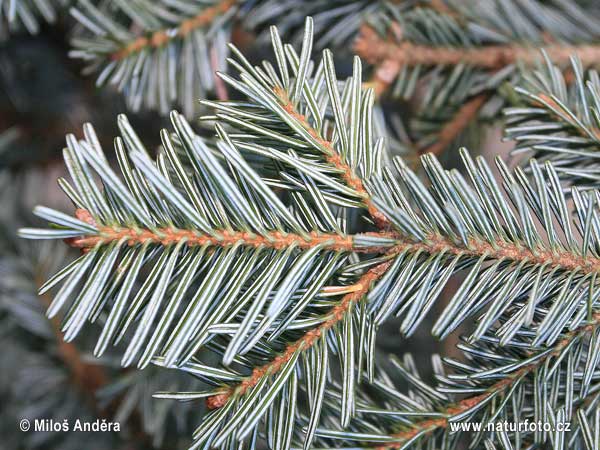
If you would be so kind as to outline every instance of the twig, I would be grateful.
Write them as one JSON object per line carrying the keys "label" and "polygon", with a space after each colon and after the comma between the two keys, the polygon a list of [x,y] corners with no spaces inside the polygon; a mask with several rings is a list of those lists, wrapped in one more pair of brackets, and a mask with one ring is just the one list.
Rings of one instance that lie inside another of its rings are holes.
{"label": "twig", "polygon": [[489,98],[490,93],[483,93],[474,97],[465,103],[457,110],[455,115],[445,124],[437,134],[437,139],[435,143],[423,149],[419,150],[419,154],[424,154],[431,153],[436,155],[440,155],[468,126]]}
{"label": "twig", "polygon": [[[477,48],[436,47],[414,44],[410,42],[397,42],[383,37],[372,28],[364,25],[355,44],[355,50],[360,57],[373,64],[378,64],[384,61],[396,61],[400,66],[437,65],[445,65],[454,66],[460,64],[464,64],[485,69],[499,69],[511,64],[518,62],[528,65],[534,65],[539,59],[539,48],[529,46],[507,45],[496,45]],[[600,60],[600,45],[571,45],[551,44],[544,47],[550,59],[559,65],[569,63],[571,57],[575,55],[580,59],[583,65],[587,66]]]}
{"label": "twig", "polygon": [[[479,258],[485,255],[491,260],[499,260],[503,259],[522,262],[527,261],[533,265],[545,265],[571,271],[577,270],[583,273],[600,272],[600,259],[589,255],[585,257],[572,252],[566,251],[537,249],[533,250],[518,244],[499,240],[493,243],[478,239],[471,238],[467,245],[460,245],[453,241],[438,234],[431,234],[420,242],[411,241],[394,231],[385,231],[371,232],[362,234],[378,238],[396,240],[396,244],[392,249],[380,247],[359,247],[354,242],[355,235],[342,236],[335,234],[325,234],[311,233],[306,237],[294,234],[271,233],[265,237],[247,233],[223,231],[217,231],[221,238],[203,235],[196,231],[186,230],[161,229],[154,231],[142,229],[99,227],[99,235],[67,239],[71,246],[85,250],[103,244],[124,239],[130,246],[150,242],[166,246],[175,244],[186,238],[188,246],[207,245],[229,247],[241,242],[247,246],[257,247],[262,246],[278,249],[287,248],[294,245],[300,248],[310,248],[325,243],[325,248],[337,251],[348,251],[375,254],[386,253],[396,255],[407,250],[413,252],[419,251],[430,254],[438,254],[443,252],[457,256],[469,256]],[[76,217],[97,227],[87,210],[77,210]]]}
{"label": "twig", "polygon": [[[226,230],[215,230],[215,236],[202,234],[198,231],[169,228],[160,228],[153,230],[138,228],[123,228],[104,226],[98,226],[87,210],[78,209],[75,214],[77,218],[98,228],[98,235],[66,239],[67,243],[73,247],[86,250],[102,244],[124,240],[130,246],[146,243],[153,243],[165,246],[172,245],[184,240],[188,246],[208,246],[231,247],[240,243],[248,247],[282,249],[294,246],[301,249],[306,249],[322,245],[326,249],[337,251],[346,251],[368,253],[384,253],[386,249],[379,247],[360,247],[354,241],[355,235],[330,234],[311,232],[304,236],[292,233],[272,232],[261,235],[248,232],[234,232]],[[391,232],[369,232],[362,235],[391,239],[395,239],[396,235]]]}

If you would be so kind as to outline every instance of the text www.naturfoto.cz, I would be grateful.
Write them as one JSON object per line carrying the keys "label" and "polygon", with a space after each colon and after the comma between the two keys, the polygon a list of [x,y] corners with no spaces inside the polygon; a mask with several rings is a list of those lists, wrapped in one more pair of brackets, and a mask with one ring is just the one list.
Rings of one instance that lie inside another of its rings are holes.
{"label": "text www.naturfoto.cz", "polygon": [[451,432],[479,432],[483,430],[487,432],[535,432],[539,431],[548,432],[569,432],[571,427],[571,422],[558,422],[554,424],[547,422],[526,420],[522,422],[511,422],[507,421],[491,422],[484,424],[480,422],[449,422]]}

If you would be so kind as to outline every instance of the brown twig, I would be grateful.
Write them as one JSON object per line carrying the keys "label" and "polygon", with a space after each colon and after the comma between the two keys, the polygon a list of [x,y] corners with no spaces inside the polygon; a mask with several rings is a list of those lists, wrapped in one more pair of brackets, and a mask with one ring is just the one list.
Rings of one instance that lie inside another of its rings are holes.
{"label": "brown twig", "polygon": [[[387,253],[395,255],[407,250],[414,252],[420,251],[430,254],[438,254],[443,252],[457,256],[481,257],[485,255],[492,260],[527,261],[534,265],[545,265],[571,271],[577,270],[583,273],[600,272],[600,259],[589,255],[584,257],[567,251],[549,250],[540,249],[533,251],[520,245],[499,240],[493,243],[471,238],[467,246],[458,245],[453,241],[438,234],[431,234],[421,242],[408,241],[396,232],[384,231],[364,233],[370,236],[396,240],[396,244],[392,249],[379,247],[359,247],[355,244],[353,235],[343,236],[335,234],[320,234],[312,232],[306,237],[294,234],[286,234],[275,232],[262,236],[239,232],[219,231],[221,238],[203,235],[191,230],[176,230],[165,228],[154,231],[143,229],[100,227],[100,235],[67,239],[71,246],[86,250],[100,244],[124,240],[130,245],[134,245],[152,242],[162,245],[173,245],[185,239],[188,246],[207,245],[229,247],[239,243],[247,246],[258,247],[262,246],[278,249],[288,248],[293,245],[299,248],[310,248],[324,243],[326,250],[361,252],[373,254]],[[79,209],[75,212],[77,218],[94,226],[98,226],[88,211]]]}
{"label": "brown twig", "polygon": [[[304,236],[292,233],[270,232],[262,235],[258,235],[248,232],[234,232],[226,230],[219,230],[215,232],[218,237],[202,234],[196,231],[167,228],[161,228],[154,230],[135,228],[121,228],[97,225],[88,211],[79,209],[75,214],[77,218],[97,227],[99,231],[98,235],[66,239],[67,243],[73,247],[86,250],[102,244],[124,240],[130,246],[146,243],[154,243],[166,246],[175,244],[185,239],[187,246],[208,246],[231,247],[237,244],[241,244],[248,247],[282,249],[294,246],[301,249],[313,248],[318,245],[323,245],[325,249],[339,251],[382,253],[386,251],[383,247],[359,247],[354,242],[354,236],[311,232]],[[394,239],[396,235],[391,232],[374,233],[370,232],[363,234],[385,238]]]}
{"label": "brown twig", "polygon": [[[535,64],[539,59],[539,48],[531,46],[505,45],[498,45],[473,48],[435,47],[415,44],[405,41],[397,41],[384,38],[372,28],[364,25],[355,44],[355,50],[360,57],[372,64],[378,64],[384,61],[396,61],[400,66],[435,65],[453,65],[464,64],[490,70],[496,70],[517,62],[529,65]],[[600,45],[572,45],[550,44],[544,47],[551,60],[560,65],[569,63],[571,57],[575,55],[581,60],[583,65],[587,66],[600,60]]]}
{"label": "brown twig", "polygon": [[141,36],[130,42],[121,49],[115,52],[111,56],[111,60],[120,60],[125,58],[148,47],[160,47],[172,40],[182,38],[186,36],[191,32],[199,28],[210,24],[216,17],[225,13],[236,4],[236,0],[222,0],[213,6],[202,9],[202,12],[195,16],[185,20],[173,31],[172,29],[156,31],[149,36]]}
{"label": "brown twig", "polygon": [[[359,36],[355,42],[354,49],[360,57],[375,66],[373,79],[368,83],[374,88],[376,95],[380,95],[387,90],[402,68],[420,65],[430,66],[435,65],[451,65],[466,64],[488,70],[498,70],[517,61],[527,65],[532,65],[539,60],[539,49],[535,47],[509,45],[501,46],[486,46],[479,48],[436,47],[413,44],[402,40],[402,31],[396,22],[390,26],[389,36],[384,37],[365,23],[361,28]],[[568,63],[573,55],[579,56],[584,66],[594,63],[600,59],[600,46],[594,45],[563,45],[550,42],[544,48],[551,59],[560,65]]]}
{"label": "brown twig", "polygon": [[437,138],[436,142],[428,147],[419,150],[419,154],[424,154],[431,153],[435,155],[440,155],[467,127],[482,107],[490,97],[490,93],[483,93],[474,97],[465,103],[457,110],[455,115],[445,124],[437,134]]}
{"label": "brown twig", "polygon": [[422,242],[417,243],[409,242],[403,242],[394,247],[393,253],[398,254],[407,249],[414,251],[420,251],[430,254],[438,254],[442,252],[459,256],[469,256],[479,258],[485,255],[491,260],[509,260],[517,262],[526,261],[533,265],[545,265],[550,268],[560,268],[564,270],[573,271],[577,270],[586,273],[600,272],[600,259],[589,256],[584,257],[565,251],[538,250],[534,251],[522,246],[502,241],[497,241],[492,244],[481,240],[471,239],[466,247],[460,246],[450,240],[439,235],[431,235]]}
{"label": "brown twig", "polygon": [[491,397],[512,387],[515,382],[532,373],[543,364],[551,358],[558,358],[563,350],[567,348],[574,339],[581,335],[593,333],[595,329],[600,326],[600,313],[596,313],[590,322],[566,334],[564,338],[556,344],[553,351],[549,352],[544,356],[532,363],[517,370],[501,380],[495,383],[482,394],[464,399],[457,403],[449,406],[441,412],[447,417],[436,419],[430,419],[417,422],[401,432],[393,434],[393,437],[397,437],[399,441],[383,446],[376,447],[376,450],[383,450],[403,447],[405,443],[421,434],[427,434],[439,429],[445,429],[448,425],[450,417],[463,413],[477,406]]}
{"label": "brown twig", "polygon": [[[383,60],[373,60],[371,45],[379,46],[383,41],[388,43],[402,40],[402,29],[394,22],[390,27],[391,36],[385,39],[381,38],[377,32],[366,25],[361,28],[361,34],[355,45],[355,49],[358,55],[375,64],[374,75],[368,84],[372,87],[376,96],[379,97],[387,91],[398,75],[402,67],[408,63],[401,58],[396,58],[391,50]],[[438,131],[436,142],[428,147],[418,150],[419,154],[433,153],[439,155],[464,131],[490,96],[488,91],[472,98],[459,107],[455,115]],[[397,44],[399,49],[401,44]]]}

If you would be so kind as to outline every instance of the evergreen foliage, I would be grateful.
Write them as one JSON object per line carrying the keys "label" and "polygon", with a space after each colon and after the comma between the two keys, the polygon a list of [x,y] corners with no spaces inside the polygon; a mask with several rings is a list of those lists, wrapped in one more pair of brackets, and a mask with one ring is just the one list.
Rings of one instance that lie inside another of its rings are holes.
{"label": "evergreen foliage", "polygon": [[50,23],[56,22],[57,12],[62,7],[66,0],[8,0],[0,3],[0,31],[4,28],[9,32],[15,32],[23,28],[32,34],[36,34],[39,30],[41,20]]}
{"label": "evergreen foliage", "polygon": [[[52,229],[21,229],[23,238],[64,239],[83,253],[43,284],[41,294],[60,286],[49,309],[49,316],[65,311],[61,329],[68,343],[94,322],[102,324],[94,352],[99,356],[113,343],[126,342],[121,363],[145,368],[149,363],[193,374],[208,387],[198,390],[160,392],[157,396],[187,401],[204,398],[207,409],[193,435],[192,448],[260,448],[314,448],[355,444],[402,448],[418,446],[454,448],[459,438],[449,427],[454,422],[513,420],[575,421],[572,431],[561,433],[511,433],[488,431],[469,435],[472,443],[498,449],[550,443],[556,448],[593,448],[597,405],[600,243],[599,192],[575,186],[566,196],[553,163],[531,161],[528,168],[511,170],[497,158],[498,178],[485,160],[461,151],[465,174],[443,168],[433,154],[421,157],[426,180],[421,180],[402,159],[389,157],[384,139],[373,136],[373,89],[363,87],[361,60],[354,58],[352,76],[339,81],[329,49],[319,61],[312,60],[313,22],[308,18],[300,52],[282,42],[276,27],[270,28],[275,62],[253,65],[232,45],[230,64],[237,74],[218,74],[242,99],[203,103],[214,111],[202,119],[215,125],[215,139],[201,138],[178,112],[171,112],[172,131],[160,131],[162,146],[154,159],[123,115],[119,119],[120,136],[113,143],[120,174],[115,173],[91,125],[85,125],[83,140],[68,135],[64,158],[72,181],[58,180],[77,210],[74,217],[40,206],[34,212],[52,224]],[[460,348],[466,361],[435,359],[436,386],[420,379],[410,358],[390,361],[415,391],[402,393],[376,362],[376,339],[380,325],[393,316],[401,317],[400,336],[410,336],[426,318],[445,286],[459,277],[462,282],[431,326],[433,335],[442,339],[459,330],[465,336]],[[471,331],[463,329],[468,321],[475,321]]]}
{"label": "evergreen foliage", "polygon": [[128,107],[137,112],[142,106],[167,114],[174,105],[180,105],[187,116],[193,115],[198,99],[206,97],[207,92],[217,92],[221,97],[226,95],[214,75],[214,71],[226,69],[227,44],[230,39],[230,19],[237,9],[236,0],[220,0],[208,1],[187,0],[174,2],[166,0],[154,1],[145,0],[105,2],[94,2],[90,0],[79,0],[70,12],[84,28],[73,38],[71,56],[84,60],[87,65],[86,72],[98,72],[97,85],[111,84],[124,93]]}
{"label": "evergreen foliage", "polygon": [[229,52],[226,44],[235,29],[257,30],[263,37],[265,25],[277,20],[280,33],[294,42],[300,42],[303,18],[308,15],[315,17],[316,48],[333,47],[338,54],[352,46],[367,65],[364,71],[370,74],[366,80],[374,89],[376,97],[386,94],[410,101],[412,114],[401,148],[401,153],[438,154],[460,142],[478,146],[483,136],[479,124],[493,122],[507,101],[507,83],[520,84],[520,66],[533,66],[539,59],[539,48],[544,46],[553,62],[565,69],[571,55],[579,57],[585,68],[592,66],[598,58],[599,22],[598,11],[586,1],[541,0],[501,2],[497,0],[470,1],[438,0],[390,2],[361,0],[293,2],[244,0],[165,2],[112,2],[97,7],[91,0],[79,0],[71,13],[84,27],[74,38],[72,56],[86,61],[88,73],[97,73],[97,85],[109,84],[124,92],[130,110],[137,111],[142,108],[158,110],[164,115],[174,106],[180,106],[188,119],[198,111],[198,99],[210,97],[227,99],[227,89],[214,74],[214,70],[225,70]]}
{"label": "evergreen foliage", "polygon": [[600,36],[600,18],[576,2],[531,0],[433,1],[427,2],[396,2],[367,22],[355,46],[356,52],[375,67],[373,81],[378,92],[390,91],[394,96],[412,100],[416,103],[406,144],[423,154],[430,152],[440,154],[452,144],[456,144],[464,130],[477,119],[481,123],[497,117],[504,103],[503,87],[507,83],[519,83],[520,73],[519,66],[530,67],[540,59],[539,49],[543,47],[555,64],[563,68],[568,67],[570,55],[579,57],[584,67],[594,65],[598,59],[597,43]]}
{"label": "evergreen foliage", "polygon": [[[125,443],[133,435],[142,443],[159,448],[167,434],[183,442],[185,432],[195,414],[191,405],[178,405],[167,402],[151,402],[153,394],[166,389],[185,390],[199,389],[200,382],[176,371],[164,371],[153,368],[128,374],[116,374],[108,358],[101,360],[88,359],[71,343],[63,342],[57,319],[48,321],[44,313],[51,299],[47,294],[38,298],[36,282],[57,271],[65,261],[65,247],[47,243],[40,245],[20,244],[18,252],[4,255],[0,262],[0,272],[4,281],[0,290],[0,326],[2,333],[0,340],[3,349],[2,376],[12,381],[11,391],[4,393],[8,405],[0,416],[7,428],[23,418],[51,422],[62,425],[65,419],[72,429],[76,421],[89,422],[109,420],[122,424],[121,433],[74,433],[46,431],[27,436],[24,447],[44,449],[56,446],[65,449],[80,449],[82,439],[94,439],[95,448],[108,450]],[[4,443],[18,449],[20,443],[8,441]],[[23,336],[35,336],[34,340],[27,341]],[[5,437],[11,436],[8,428]],[[89,342],[89,333],[85,340]]]}
{"label": "evergreen foliage", "polygon": [[514,89],[519,96],[518,105],[505,110],[506,122],[505,135],[517,143],[512,154],[533,156],[542,161],[551,161],[562,179],[583,188],[587,186],[597,187],[600,180],[600,174],[598,161],[600,145],[600,118],[597,113],[600,109],[600,80],[595,69],[584,73],[580,60],[573,60],[570,76],[573,80],[569,83],[560,70],[549,61],[539,70],[525,76],[523,85]]}
{"label": "evergreen foliage", "polygon": [[[81,438],[97,449],[320,449],[520,449],[595,450],[600,448],[600,77],[600,9],[592,0],[335,0],[331,1],[215,0],[10,0],[0,3],[0,17],[8,50],[0,49],[0,99],[36,124],[14,121],[10,113],[2,113],[0,185],[0,387],[0,429],[7,446],[17,449],[81,448]],[[129,108],[130,115],[118,115],[112,149],[104,145],[103,124],[69,93],[81,64],[98,87],[111,86],[124,95],[124,104],[105,99],[102,88],[95,109]],[[121,432],[89,435],[18,430],[21,419],[65,422],[107,420],[121,424]],[[36,60],[49,46],[27,53],[10,47],[10,34],[25,32],[24,49],[67,8],[51,39],[71,45],[70,64],[55,54]],[[49,160],[29,172],[39,140],[90,120],[67,138],[60,164]],[[485,134],[483,124],[496,124],[513,158],[473,152]],[[66,204],[54,197],[38,173],[59,171]],[[39,77],[45,65],[59,65],[60,77]],[[46,201],[29,214],[32,193]],[[152,126],[135,112],[156,112]],[[38,134],[37,138],[25,151],[22,138]],[[60,117],[69,108],[67,128]],[[36,90],[31,80],[46,79]]]}

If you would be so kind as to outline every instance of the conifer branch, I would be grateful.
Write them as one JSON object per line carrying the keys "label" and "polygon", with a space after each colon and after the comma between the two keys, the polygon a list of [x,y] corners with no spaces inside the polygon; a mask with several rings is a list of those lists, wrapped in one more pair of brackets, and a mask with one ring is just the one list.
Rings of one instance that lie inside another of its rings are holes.
{"label": "conifer branch", "polygon": [[418,436],[425,436],[437,430],[446,429],[453,416],[465,413],[471,410],[475,410],[490,398],[508,390],[525,377],[532,374],[553,358],[559,358],[564,350],[568,348],[574,340],[586,335],[592,335],[600,326],[600,313],[595,313],[589,322],[568,333],[550,349],[545,349],[539,352],[541,356],[533,362],[518,369],[496,382],[479,395],[467,398],[437,411],[444,417],[436,419],[431,419],[415,422],[405,429],[391,435],[398,441],[374,448],[379,450],[403,448],[405,444]]}
{"label": "conifer branch", "polygon": [[[296,352],[308,350],[325,331],[331,328],[342,319],[349,306],[361,300],[390,267],[393,258],[405,252],[418,253],[424,252],[431,255],[447,253],[458,256],[487,257],[493,260],[509,260],[524,263],[587,273],[600,273],[600,259],[580,257],[568,252],[541,252],[535,254],[530,250],[503,242],[499,242],[494,245],[481,241],[472,241],[465,247],[458,246],[453,242],[440,236],[430,236],[421,243],[407,242],[398,244],[386,253],[389,260],[374,267],[364,274],[355,284],[356,290],[344,296],[328,315],[333,317],[305,333],[303,337],[286,347],[285,351],[268,364],[253,369],[251,375],[235,386],[229,387],[227,391],[207,398],[207,406],[211,409],[220,408],[234,396],[242,396],[251,388],[257,385],[263,377],[270,377],[276,374],[285,363],[289,361]],[[453,411],[460,412],[471,407],[477,399],[484,400],[493,393],[508,385],[506,381],[495,385],[488,394],[461,402]],[[527,373],[526,369],[534,370],[527,367],[520,370],[516,377]],[[600,313],[595,317],[596,325],[600,324]],[[565,346],[562,340],[556,348],[561,349]],[[422,429],[414,430],[415,435],[421,433]],[[437,421],[427,421],[423,424],[433,424]],[[581,330],[588,330],[589,326],[584,326]],[[396,239],[402,239],[397,234]]]}
{"label": "conifer branch", "polygon": [[518,104],[503,111],[506,118],[505,137],[515,141],[514,155],[523,155],[553,162],[564,180],[581,188],[600,186],[600,122],[597,113],[600,102],[600,85],[598,74],[595,70],[584,71],[583,65],[577,58],[573,58],[570,72],[564,73],[547,57],[546,63],[540,70],[526,72],[521,83],[514,88],[518,99]]}
{"label": "conifer branch", "polygon": [[[91,363],[85,362],[75,344],[64,340],[64,335],[61,331],[60,321],[58,317],[49,318],[53,332],[54,332],[58,355],[69,371],[74,384],[90,401],[93,406],[97,408],[96,394],[99,389],[107,384],[109,379],[105,371],[100,365]],[[50,306],[52,300],[47,293],[39,297],[43,305],[47,308]],[[42,287],[43,283],[38,280],[37,285]]]}
{"label": "conifer branch", "polygon": [[[398,231],[398,242],[386,255],[389,260],[374,267],[355,283],[357,290],[344,296],[332,309],[328,317],[334,316],[321,322],[314,328],[310,328],[298,339],[289,344],[269,363],[249,368],[250,374],[233,383],[219,386],[207,400],[207,406],[211,409],[231,408],[246,401],[245,397],[256,394],[253,390],[268,384],[268,380],[277,379],[281,371],[294,359],[299,358],[299,354],[309,350],[329,329],[345,319],[344,313],[354,304],[361,301],[361,296],[365,296],[375,314],[395,300],[389,289],[383,279],[394,279],[393,274],[408,270],[409,264],[397,264],[403,261],[408,262],[422,256],[417,272],[423,271],[433,278],[447,279],[441,273],[435,274],[437,267],[428,270],[426,266],[433,256],[479,261],[479,267],[486,261],[497,261],[496,268],[503,264],[526,278],[541,268],[546,272],[556,275],[562,271],[577,275],[581,281],[592,278],[589,289],[596,291],[597,287],[593,281],[600,270],[600,259],[596,254],[583,256],[572,249],[561,251],[557,245],[553,249],[530,248],[508,240],[487,241],[483,239],[470,239],[461,245],[458,241],[434,233],[412,241],[408,238],[406,230],[415,228],[385,208],[388,217],[397,217],[393,220],[394,226],[403,223],[402,228],[405,232]],[[452,405],[445,413],[454,415],[466,412],[493,396],[510,388],[512,384],[540,366],[536,363],[497,383],[487,392]],[[411,439],[433,429],[446,428],[447,418],[439,419],[428,419],[417,423],[414,428],[400,434],[399,448]],[[440,314],[440,320],[451,320],[458,310],[462,320],[469,317],[473,300],[463,307],[457,306],[452,300],[448,310]],[[413,316],[423,317],[431,306],[431,300],[416,291],[413,297],[428,305],[423,311],[413,312],[412,322],[402,327],[412,331],[419,319]],[[394,286],[394,290],[402,297],[410,296],[410,285],[418,282],[418,276],[412,277],[404,272],[405,288]],[[501,322],[513,323],[519,315],[507,310]],[[433,285],[425,283],[420,290],[438,292],[441,288],[439,283]],[[569,339],[560,339],[553,356],[568,345]],[[489,267],[480,274],[485,278],[493,272],[492,266],[482,266]],[[547,311],[553,311],[556,305],[551,304],[556,299],[551,296]],[[433,176],[432,183],[444,191],[445,187],[437,185],[441,180]],[[495,300],[499,303],[506,302],[502,291]],[[426,157],[425,166],[431,170],[430,157]],[[467,276],[469,286],[473,285],[473,274]],[[592,328],[586,325],[577,329],[589,332]],[[490,305],[489,310],[497,310],[495,305]],[[470,169],[475,165],[467,161],[467,165]],[[600,314],[593,318],[600,323]],[[476,294],[486,298],[487,293]],[[474,268],[473,273],[479,272],[480,268]],[[376,316],[374,320],[380,323],[381,319]],[[446,274],[454,272],[448,267]],[[507,282],[507,286],[513,286],[513,282]],[[383,298],[384,306],[377,298]],[[403,218],[408,221],[408,213]],[[478,177],[472,172],[473,179]],[[376,201],[377,206],[384,204]],[[416,308],[409,304],[412,311]]]}
{"label": "conifer branch", "polygon": [[300,114],[290,100],[286,91],[277,86],[274,91],[281,102],[285,110],[313,137],[326,152],[325,160],[339,171],[342,179],[348,187],[353,188],[362,199],[366,207],[368,212],[376,225],[380,228],[385,228],[389,227],[389,221],[373,203],[372,197],[365,188],[362,179],[358,177],[354,171],[342,158],[331,141],[326,140],[322,135],[311,126],[304,115]]}
{"label": "conifer branch", "polygon": [[[503,342],[509,342],[522,326],[530,325],[534,318],[527,310],[548,301],[553,317],[581,292],[576,290],[577,283],[587,286],[594,293],[598,292],[596,276],[600,267],[596,244],[590,241],[591,224],[600,220],[594,195],[575,192],[576,211],[570,213],[556,173],[550,164],[545,165],[545,174],[537,163],[533,162],[530,169],[536,182],[531,184],[520,170],[513,175],[501,161],[496,160],[503,179],[504,195],[491,175],[491,170],[480,157],[474,162],[466,152],[461,151],[471,185],[456,173],[444,171],[431,155],[423,157],[423,164],[433,188],[430,192],[403,162],[396,160],[400,178],[418,207],[413,209],[408,198],[400,198],[391,204],[390,199],[395,195],[388,185],[395,183],[391,175],[373,183],[373,190],[378,193],[375,202],[385,213],[405,243],[412,241],[413,247],[397,247],[399,261],[395,271],[407,270],[415,276],[405,275],[401,286],[378,289],[371,297],[371,310],[376,312],[375,322],[379,324],[398,311],[412,310],[400,329],[410,336],[433,305],[436,290],[441,289],[450,275],[469,266],[468,283],[457,292],[433,327],[434,335],[444,338],[469,316],[479,313],[478,326],[471,338],[480,338],[498,319],[501,312],[514,314],[505,327],[496,331]],[[528,285],[516,280],[529,277],[540,279],[543,274],[548,274],[566,294],[555,305],[549,290],[538,283]],[[543,315],[537,316],[536,343],[552,342],[559,336],[551,320]],[[495,298],[489,291],[477,289],[489,281],[490,277],[498,282],[502,279],[511,280]],[[576,310],[571,310],[560,320],[581,320],[574,317]],[[584,239],[576,238],[571,222],[576,217],[575,227]],[[540,239],[542,229],[551,245],[544,244]],[[556,230],[552,223],[553,215],[561,224]],[[577,306],[577,314],[582,314],[583,304],[569,303]],[[426,265],[433,274],[426,278]],[[520,211],[516,216],[510,211],[513,207]],[[565,233],[564,243],[559,237],[558,232]],[[417,279],[426,284],[416,288]],[[540,228],[536,228],[534,216],[539,220]],[[495,261],[490,267],[487,261]]]}
{"label": "conifer branch", "polygon": [[288,345],[282,353],[265,365],[254,368],[251,374],[238,384],[231,386],[224,392],[207,398],[206,404],[209,409],[216,409],[222,407],[233,398],[245,395],[249,389],[254,387],[265,377],[273,377],[296,353],[306,351],[312,347],[325,333],[343,320],[346,314],[351,307],[364,299],[375,283],[383,277],[393,261],[388,260],[370,269],[353,284],[356,288],[344,296],[327,314],[328,319],[324,321],[316,327],[307,331],[300,339]]}
{"label": "conifer branch", "polygon": [[[371,27],[366,26],[361,29],[361,33],[355,44],[355,50],[360,57],[372,64],[394,61],[400,66],[414,67],[419,65],[428,66],[440,65],[453,66],[463,64],[486,70],[498,70],[518,62],[522,64],[531,66],[539,61],[539,49],[531,46],[507,45],[492,45],[479,48],[468,48],[436,47],[392,40],[384,38]],[[568,64],[572,56],[578,57],[584,66],[590,66],[600,59],[600,45],[583,44],[579,45],[569,45],[549,44],[543,47],[551,60],[560,65]]]}
{"label": "conifer branch", "polygon": [[97,85],[112,84],[125,95],[127,107],[135,112],[143,108],[158,111],[165,116],[176,105],[182,108],[185,115],[191,117],[198,109],[197,99],[217,95],[224,100],[228,97],[224,87],[215,76],[216,71],[225,69],[227,57],[227,42],[230,38],[233,19],[238,4],[238,0],[182,1],[160,1],[141,0],[132,5],[127,2],[106,3],[78,0],[70,10],[73,17],[81,24],[71,41],[73,48],[69,55],[82,60],[86,63],[85,73],[97,73]]}
{"label": "conifer branch", "polygon": [[[492,260],[509,260],[519,263],[526,263],[536,266],[573,271],[579,271],[583,273],[600,273],[600,258],[579,256],[571,252],[545,251],[534,252],[529,249],[501,241],[492,244],[479,240],[473,240],[463,247],[439,235],[431,235],[418,243],[406,241],[398,244],[388,251],[386,256],[392,259],[405,252],[416,254],[423,252],[431,255],[442,254],[451,254],[460,257],[488,258]],[[329,314],[334,318],[321,323],[317,327],[306,332],[302,338],[287,346],[285,351],[270,363],[253,369],[251,375],[235,386],[228,388],[226,392],[207,398],[207,405],[212,409],[222,407],[232,396],[244,395],[248,389],[257,385],[262,377],[273,376],[299,350],[307,350],[322,335],[323,331],[329,329],[342,319],[342,314],[352,304],[360,300],[387,271],[391,265],[391,261],[387,261],[372,268],[355,283],[358,289],[344,296]],[[471,400],[459,404],[466,408]],[[401,240],[401,236],[396,234],[396,239]],[[557,348],[563,348],[562,342]],[[600,314],[596,317],[600,322]],[[504,387],[500,383],[497,388]]]}
{"label": "conifer branch", "polygon": [[[544,47],[548,55],[559,66],[567,65],[571,56],[578,56],[584,68],[593,65],[600,55],[597,24],[584,8],[572,3],[530,1],[526,7],[513,0],[501,5],[495,1],[467,2],[449,1],[442,3],[448,8],[440,9],[434,4],[395,4],[362,26],[355,44],[355,52],[373,66],[370,84],[378,95],[388,92],[394,96],[413,101],[414,109],[405,146],[410,149],[413,142],[425,153],[430,152],[438,154],[454,142],[468,124],[474,121],[485,122],[496,116],[507,99],[500,88],[507,82],[517,82],[520,76],[519,67],[533,68],[540,60],[539,49]],[[466,146],[479,145],[477,138],[482,135],[475,129],[466,137],[474,139],[460,143]],[[522,25],[516,28],[511,25],[516,22]]]}
{"label": "conifer branch", "polygon": [[184,20],[176,27],[175,31],[171,28],[155,31],[149,36],[141,36],[126,44],[119,50],[114,52],[109,56],[113,60],[120,60],[128,57],[147,48],[152,47],[156,48],[161,47],[173,40],[184,38],[195,29],[209,25],[219,16],[225,13],[237,4],[237,0],[220,0],[219,2],[202,10],[199,14],[190,18]]}
{"label": "conifer branch", "polygon": [[[443,253],[452,254],[456,256],[487,257],[491,260],[509,260],[571,271],[577,270],[585,274],[600,272],[600,258],[589,256],[583,257],[572,252],[554,250],[536,251],[503,241],[489,243],[482,240],[471,239],[464,247],[438,234],[425,237],[423,241],[418,243],[408,241],[402,242],[403,238],[399,233],[382,231],[362,233],[358,236],[394,241],[396,243],[391,251],[388,247],[365,247],[355,243],[352,235],[323,234],[312,232],[304,236],[295,234],[275,232],[261,235],[223,230],[216,230],[217,237],[202,234],[195,231],[166,228],[152,231],[138,228],[122,228],[100,227],[98,236],[66,239],[70,246],[84,250],[123,240],[130,246],[154,243],[166,246],[177,244],[183,241],[189,246],[206,246],[231,247],[237,244],[257,248],[271,248],[279,250],[294,246],[301,249],[309,249],[319,246],[324,249],[338,251],[374,254],[385,253],[392,256],[396,256],[406,251],[413,253],[424,253],[432,255]],[[76,215],[81,216],[83,211],[79,210]]]}

